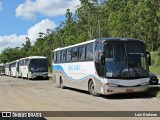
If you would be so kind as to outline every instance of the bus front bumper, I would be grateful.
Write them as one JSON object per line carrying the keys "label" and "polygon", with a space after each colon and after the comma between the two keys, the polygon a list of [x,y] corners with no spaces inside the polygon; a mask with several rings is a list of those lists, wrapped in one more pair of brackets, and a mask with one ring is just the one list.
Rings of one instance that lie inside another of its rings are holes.
{"label": "bus front bumper", "polygon": [[39,73],[32,73],[31,76],[32,79],[39,77],[47,78],[48,76],[48,72],[43,72]]}
{"label": "bus front bumper", "polygon": [[148,90],[148,85],[144,86],[132,87],[107,87],[109,86],[105,87],[104,88],[104,94],[107,95],[115,94],[126,93],[131,93],[144,92]]}
{"label": "bus front bumper", "polygon": [[5,72],[2,72],[1,70],[0,75],[5,75]]}

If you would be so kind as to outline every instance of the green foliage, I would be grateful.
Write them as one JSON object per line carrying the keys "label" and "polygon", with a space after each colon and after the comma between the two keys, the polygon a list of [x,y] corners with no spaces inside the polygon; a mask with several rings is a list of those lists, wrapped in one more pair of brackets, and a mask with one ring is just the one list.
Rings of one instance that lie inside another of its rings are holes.
{"label": "green foliage", "polygon": [[148,95],[155,97],[160,97],[160,88],[156,86],[152,86],[154,87],[149,87],[148,91]]}
{"label": "green foliage", "polygon": [[159,47],[158,51],[154,52],[151,53],[152,63],[152,65],[156,66],[160,66],[160,49]]}
{"label": "green foliage", "polygon": [[53,80],[53,77],[49,77],[49,80]]}
{"label": "green foliage", "polygon": [[48,72],[51,73],[52,71],[52,67],[48,67]]}
{"label": "green foliage", "polygon": [[25,52],[23,49],[17,48],[5,48],[0,55],[1,64],[2,63],[4,63],[13,61],[18,59],[24,57],[26,53]]}
{"label": "green foliage", "polygon": [[160,74],[160,66],[157,66],[153,65],[149,67],[150,71],[155,74]]}
{"label": "green foliage", "polygon": [[157,50],[159,51],[151,52],[151,54],[152,66],[150,66],[150,71],[157,74],[160,74],[160,48]]}
{"label": "green foliage", "polygon": [[160,98],[160,91],[159,91],[156,96]]}

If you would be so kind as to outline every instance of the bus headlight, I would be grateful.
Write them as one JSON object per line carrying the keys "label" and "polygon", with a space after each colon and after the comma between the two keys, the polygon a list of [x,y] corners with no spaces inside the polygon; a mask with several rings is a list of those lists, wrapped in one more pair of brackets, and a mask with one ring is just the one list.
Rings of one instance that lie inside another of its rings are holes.
{"label": "bus headlight", "polygon": [[145,86],[150,84],[147,82],[141,83],[142,86]]}
{"label": "bus headlight", "polygon": [[107,86],[112,87],[117,87],[118,85],[114,83],[106,83]]}

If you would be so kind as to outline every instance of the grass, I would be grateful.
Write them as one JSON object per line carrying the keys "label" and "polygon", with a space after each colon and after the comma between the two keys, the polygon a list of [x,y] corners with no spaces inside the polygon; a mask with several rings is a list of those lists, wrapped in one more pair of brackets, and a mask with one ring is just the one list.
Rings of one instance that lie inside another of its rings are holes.
{"label": "grass", "polygon": [[52,71],[51,67],[48,67],[48,72],[52,72]]}
{"label": "grass", "polygon": [[160,98],[160,87],[154,86],[156,87],[150,87],[148,90],[148,94],[151,96]]}
{"label": "grass", "polygon": [[151,72],[156,74],[160,74],[160,66],[150,66],[149,68]]}
{"label": "grass", "polygon": [[160,68],[159,70],[160,66],[160,47],[158,51],[150,52],[151,54],[152,66],[150,66],[150,71],[156,74],[160,74]]}
{"label": "grass", "polygon": [[159,91],[156,96],[160,98],[160,91]]}
{"label": "grass", "polygon": [[53,80],[53,77],[49,77],[49,80]]}

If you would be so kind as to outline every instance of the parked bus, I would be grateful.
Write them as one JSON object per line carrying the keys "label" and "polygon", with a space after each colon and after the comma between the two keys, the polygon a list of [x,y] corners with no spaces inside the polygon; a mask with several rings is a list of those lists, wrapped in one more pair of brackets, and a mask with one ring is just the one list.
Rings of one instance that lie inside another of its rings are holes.
{"label": "parked bus", "polygon": [[148,89],[149,81],[149,67],[151,60],[150,54],[146,50],[143,42],[139,40],[135,39],[127,38],[101,38],[88,41],[62,48],[58,48],[54,50],[53,71],[53,78],[58,86],[62,88],[66,87],[70,87],[88,91],[93,95],[97,95],[102,94],[107,95],[121,93],[143,92]]}
{"label": "parked bus", "polygon": [[5,65],[4,64],[0,64],[0,75],[5,75]]}
{"label": "parked bus", "polygon": [[48,65],[47,58],[42,56],[34,56],[30,57],[22,58],[19,60],[19,65],[20,77],[29,79],[33,79],[37,77],[43,77],[44,79],[48,79]]}
{"label": "parked bus", "polygon": [[20,76],[19,73],[19,60],[18,60],[11,62],[11,63],[10,67],[11,65],[11,76],[14,77],[19,77]]}
{"label": "parked bus", "polygon": [[6,76],[10,76],[10,68],[9,70],[10,66],[10,63],[6,63],[5,66],[5,74]]}

